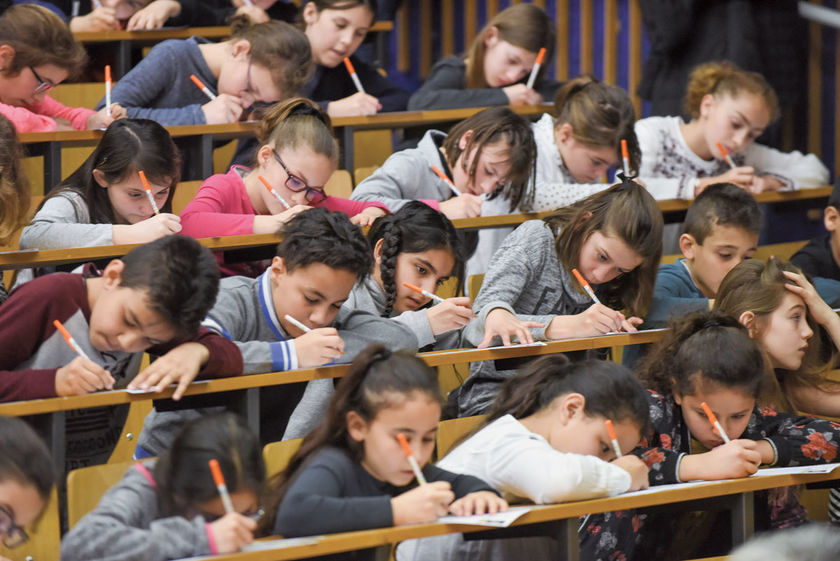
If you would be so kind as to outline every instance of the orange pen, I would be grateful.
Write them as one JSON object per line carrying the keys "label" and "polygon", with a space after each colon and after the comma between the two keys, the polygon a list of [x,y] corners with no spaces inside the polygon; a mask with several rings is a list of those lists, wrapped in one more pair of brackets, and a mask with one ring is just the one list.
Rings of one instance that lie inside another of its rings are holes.
{"label": "orange pen", "polygon": [[227,491],[225,480],[219,464],[216,459],[211,459],[208,463],[210,469],[221,499],[227,514],[235,512],[228,490]]}
{"label": "orange pen", "polygon": [[416,460],[404,434],[399,432],[397,435],[397,439],[413,470],[419,485],[425,485],[427,482]]}
{"label": "orange pen", "polygon": [[74,350],[77,354],[83,358],[90,360],[89,356],[83,350],[59,320],[54,320],[53,324],[59,332],[60,332],[70,348]]}
{"label": "orange pen", "polygon": [[590,285],[577,269],[572,269],[573,274],[589,296],[595,304],[601,304],[600,300],[598,299]]}
{"label": "orange pen", "polygon": [[111,69],[110,65],[105,65],[105,75],[106,97],[106,110],[109,117],[111,116],[111,92],[112,82],[111,73]]}
{"label": "orange pen", "polygon": [[617,458],[622,456],[621,450],[613,424],[611,420],[607,419],[605,422],[612,446]]}
{"label": "orange pen", "polygon": [[436,166],[432,166],[432,169],[435,174],[446,182],[456,196],[459,196],[463,194],[456,187],[450,178],[445,174]]}
{"label": "orange pen", "polygon": [[540,69],[546,53],[546,47],[541,47],[537,55],[536,60],[529,77],[527,84],[527,88],[533,88],[535,81]]}
{"label": "orange pen", "polygon": [[629,153],[626,139],[621,139],[621,149],[623,168],[624,173],[625,177],[629,179],[630,175],[629,158]]}
{"label": "orange pen", "polygon": [[284,206],[286,210],[290,209],[292,207],[288,203],[268,182],[261,174],[258,178],[263,184],[270,193]]}
{"label": "orange pen", "polygon": [[355,86],[359,93],[366,93],[357,74],[349,58],[344,58],[344,64],[348,71]]}
{"label": "orange pen", "polygon": [[191,74],[190,78],[197,87],[211,100],[215,100],[216,96],[195,74]]}
{"label": "orange pen", "polygon": [[150,185],[145,175],[144,171],[140,170],[138,173],[145,191],[150,202],[155,215],[159,215],[160,213],[159,209],[152,193]]}
{"label": "orange pen", "polygon": [[701,406],[704,412],[716,431],[726,443],[730,442],[730,439],[714,414],[706,403],[702,401]]}
{"label": "orange pen", "polygon": [[444,299],[435,294],[414,285],[404,281],[403,286],[410,289],[431,299],[438,303],[443,303]]}
{"label": "orange pen", "polygon": [[716,143],[716,144],[721,153],[723,157],[727,162],[733,169],[737,167],[734,161],[720,142]]}

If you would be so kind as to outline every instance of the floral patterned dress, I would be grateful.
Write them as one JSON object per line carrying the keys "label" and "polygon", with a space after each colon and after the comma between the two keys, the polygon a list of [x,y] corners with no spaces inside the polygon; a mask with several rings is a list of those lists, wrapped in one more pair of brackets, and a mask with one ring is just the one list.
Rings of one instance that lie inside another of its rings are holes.
{"label": "floral patterned dress", "polygon": [[[591,515],[583,520],[580,530],[582,559],[597,561],[629,561],[633,559],[667,559],[680,517],[671,512],[654,514],[643,510],[630,510]],[[768,441],[776,451],[776,461],[772,466],[781,467],[831,463],[837,459],[840,446],[840,424],[825,420],[778,412],[771,408],[755,407],[745,432],[738,438]],[[691,452],[691,438],[680,407],[671,396],[664,396],[649,390],[648,396],[651,427],[633,453],[642,458],[650,468],[649,479],[651,485],[679,483],[678,468],[682,456]],[[756,529],[776,529],[800,525],[807,522],[805,510],[799,503],[797,488],[785,488],[756,493]]]}

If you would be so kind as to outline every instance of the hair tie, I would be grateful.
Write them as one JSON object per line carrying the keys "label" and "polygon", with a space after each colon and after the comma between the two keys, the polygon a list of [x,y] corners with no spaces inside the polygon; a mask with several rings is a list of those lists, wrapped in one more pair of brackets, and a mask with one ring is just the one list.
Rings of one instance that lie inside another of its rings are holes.
{"label": "hair tie", "polygon": [[299,116],[313,116],[326,125],[328,125],[321,110],[317,109],[306,103],[300,103],[293,107],[289,112],[288,117]]}
{"label": "hair tie", "polygon": [[617,191],[625,190],[631,186],[630,183],[636,183],[632,180],[639,176],[633,173],[626,175],[623,170],[618,170],[616,176],[622,181]]}

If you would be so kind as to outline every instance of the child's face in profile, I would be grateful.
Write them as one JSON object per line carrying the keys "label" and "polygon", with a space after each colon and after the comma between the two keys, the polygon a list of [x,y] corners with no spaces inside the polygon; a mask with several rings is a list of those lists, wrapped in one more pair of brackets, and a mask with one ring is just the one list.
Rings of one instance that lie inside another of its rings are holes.
{"label": "child's face in profile", "polygon": [[[501,140],[494,143],[485,145],[479,154],[477,148],[473,148],[468,154],[463,151],[452,167],[453,183],[460,192],[474,195],[489,194],[503,186],[503,182],[510,172],[510,147],[505,141]],[[469,131],[462,136],[460,142],[462,151],[473,133]],[[474,178],[469,176],[475,157],[479,157]]]}
{"label": "child's face in profile", "polygon": [[347,9],[326,9],[319,11],[314,3],[307,3],[303,11],[303,19],[306,25],[305,32],[311,46],[314,63],[333,68],[342,63],[344,58],[351,56],[360,46],[373,22],[374,16],[366,6],[360,5]]}
{"label": "child's face in profile", "polygon": [[513,84],[525,78],[531,71],[536,61],[537,53],[529,51],[522,47],[514,45],[500,38],[498,31],[495,27],[491,27],[484,40],[486,48],[484,59],[484,78],[490,88],[499,88]]}
{"label": "child's face in profile", "polygon": [[703,294],[708,298],[714,298],[723,279],[730,270],[743,261],[753,257],[757,249],[758,239],[758,234],[737,226],[727,225],[716,225],[705,239],[702,244],[697,243],[694,237],[689,234],[683,234],[680,239],[680,248],[685,256],[694,281]]}
{"label": "child's face in profile", "polygon": [[[448,248],[438,248],[416,253],[399,253],[396,260],[395,275],[396,293],[393,308],[397,313],[416,310],[427,303],[430,299],[404,286],[404,283],[409,283],[434,294],[442,283],[446,281],[452,273],[455,263],[452,253]],[[381,286],[381,256],[382,240],[377,242],[374,254],[376,261],[374,276]]]}
{"label": "child's face in profile", "polygon": [[429,460],[433,451],[441,409],[439,402],[418,390],[407,395],[389,394],[386,399],[392,403],[379,411],[373,420],[366,421],[354,411],[347,414],[348,431],[352,439],[363,444],[364,454],[361,465],[376,479],[401,487],[410,484],[415,476],[410,464],[399,444],[397,434],[404,434],[416,460],[421,467]]}
{"label": "child's face in profile", "polygon": [[616,148],[607,146],[595,146],[582,143],[575,139],[572,126],[568,123],[564,123],[554,129],[555,142],[564,164],[577,182],[582,183],[591,183],[600,182],[610,168],[618,164],[618,158]]}
{"label": "child's face in profile", "polygon": [[22,483],[15,479],[10,478],[0,481],[0,542],[7,540],[12,544],[21,539],[23,528],[34,522],[46,506],[34,485]]}
{"label": "child's face in profile", "polygon": [[598,230],[594,230],[582,245],[580,250],[578,268],[586,280],[592,284],[601,284],[611,281],[619,276],[630,272],[640,265],[643,261],[641,256],[621,239],[616,236],[607,235]]}
{"label": "child's face in profile", "polygon": [[771,115],[766,103],[762,97],[748,92],[743,92],[734,97],[727,94],[715,95],[709,94],[702,99],[700,108],[701,120],[705,122],[704,135],[708,149],[717,159],[722,157],[716,143],[721,144],[729,154],[735,154],[745,149],[761,135],[770,122]]}
{"label": "child's face in profile", "polygon": [[327,327],[333,323],[342,305],[347,299],[357,279],[356,275],[348,270],[332,268],[322,263],[314,263],[288,271],[282,258],[275,256],[270,267],[272,298],[276,315],[284,330],[294,338],[304,334],[301,330],[286,320],[284,315],[289,315],[312,329]]}
{"label": "child's face in profile", "polygon": [[[36,103],[41,102],[51,89],[66,79],[69,75],[66,70],[52,64],[43,64],[45,65],[23,67],[17,75],[6,75],[0,74],[0,102],[17,107],[24,107]],[[14,55],[9,53],[10,46],[6,45],[0,47],[0,64],[11,64]]]}
{"label": "child's face in profile", "polygon": [[121,287],[122,261],[116,260],[110,263],[103,272],[103,289],[91,306],[90,326],[89,333],[92,346],[100,351],[142,352],[152,346],[169,342],[176,337],[176,329],[149,306],[149,296],[147,290]]}
{"label": "child's face in profile", "polygon": [[807,308],[801,297],[792,293],[785,293],[778,307],[771,313],[764,317],[760,318],[757,334],[757,339],[761,347],[767,354],[771,361],[773,368],[780,368],[794,371],[800,368],[808,346],[808,341],[813,335],[813,331],[807,321]]}
{"label": "child's face in profile", "polygon": [[703,411],[701,404],[705,402],[715,415],[729,438],[736,439],[742,435],[747,427],[756,403],[755,397],[737,388],[725,388],[715,385],[698,383],[692,395],[679,395],[675,393],[674,398],[677,404],[681,406],[683,418],[692,436],[710,450],[724,443],[723,439],[714,429],[712,424]]}
{"label": "child's face in profile", "polygon": [[[93,177],[101,187],[106,188],[115,219],[117,224],[135,224],[154,216],[154,211],[139,177],[136,173],[129,173],[125,178],[112,182],[108,182],[104,173],[99,170],[93,170]],[[168,180],[164,183],[150,181],[151,191],[159,209],[165,205],[171,191],[170,184]]]}

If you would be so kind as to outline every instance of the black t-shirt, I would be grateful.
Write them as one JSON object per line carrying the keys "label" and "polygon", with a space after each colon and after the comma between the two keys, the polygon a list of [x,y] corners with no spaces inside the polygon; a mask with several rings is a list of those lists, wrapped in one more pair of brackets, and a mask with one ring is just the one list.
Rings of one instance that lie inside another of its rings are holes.
{"label": "black t-shirt", "polygon": [[791,261],[811,277],[819,277],[832,279],[840,281],[840,267],[834,259],[831,247],[831,234],[826,234],[825,236],[813,239],[801,249],[792,256]]}

